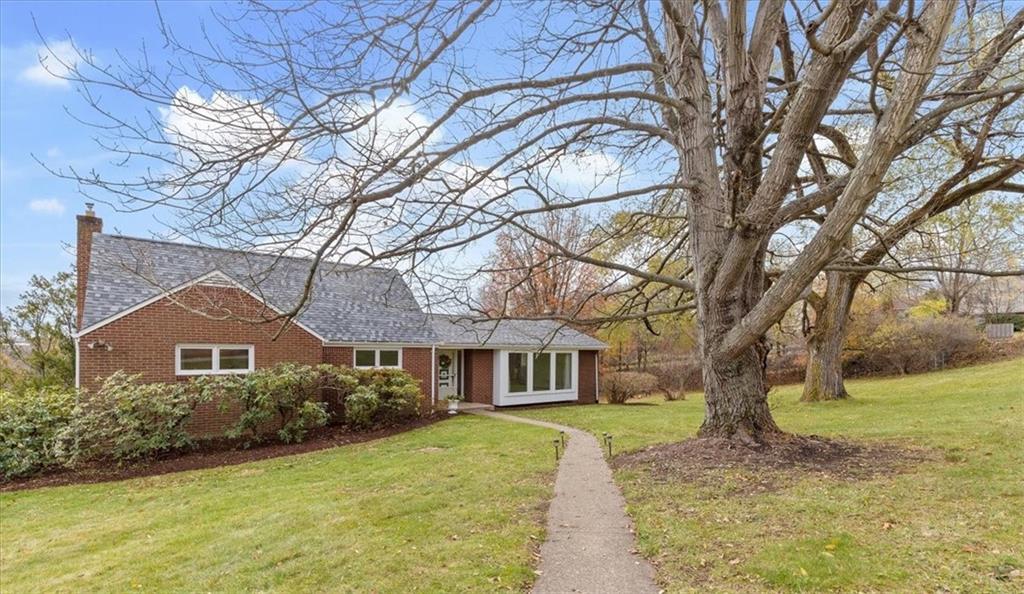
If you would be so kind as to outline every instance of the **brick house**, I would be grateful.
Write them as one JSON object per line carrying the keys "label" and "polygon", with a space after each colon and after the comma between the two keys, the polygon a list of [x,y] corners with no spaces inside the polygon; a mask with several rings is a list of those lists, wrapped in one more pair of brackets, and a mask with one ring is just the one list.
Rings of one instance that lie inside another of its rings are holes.
{"label": "brick house", "polygon": [[[498,406],[561,402],[594,403],[598,394],[598,356],[606,344],[555,322],[507,320],[481,322],[454,316],[431,315],[422,311],[400,274],[388,269],[331,264],[315,272],[308,299],[290,324],[277,318],[300,302],[310,270],[309,260],[103,234],[101,221],[90,209],[77,217],[78,323],[76,384],[83,389],[95,389],[105,377],[118,370],[142,374],[144,381],[179,382],[196,375],[242,373],[281,362],[316,364],[324,362],[355,367],[402,367],[421,382],[425,409],[437,406],[450,394],[461,394],[470,402]],[[212,406],[194,416],[201,432],[214,432],[228,420]]]}

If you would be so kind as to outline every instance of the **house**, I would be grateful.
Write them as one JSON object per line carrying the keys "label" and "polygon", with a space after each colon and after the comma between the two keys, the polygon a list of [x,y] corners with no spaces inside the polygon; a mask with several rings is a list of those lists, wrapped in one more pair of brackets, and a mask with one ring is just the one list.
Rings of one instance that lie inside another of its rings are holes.
{"label": "house", "polygon": [[[310,364],[328,363],[357,367],[402,367],[421,382],[427,408],[438,406],[450,394],[460,394],[473,403],[497,406],[561,402],[594,403],[598,397],[599,354],[606,344],[553,321],[509,320],[481,322],[455,316],[432,315],[422,311],[401,275],[394,270],[330,263],[316,271],[306,302],[301,299],[310,269],[310,260],[103,234],[101,221],[90,208],[77,218],[78,323],[76,384],[90,391],[116,370],[142,374],[145,381],[164,382],[184,381],[195,375],[243,373],[282,362]],[[193,414],[199,432],[217,432],[233,415],[210,406]],[[302,301],[303,306],[290,324],[279,316]]]}

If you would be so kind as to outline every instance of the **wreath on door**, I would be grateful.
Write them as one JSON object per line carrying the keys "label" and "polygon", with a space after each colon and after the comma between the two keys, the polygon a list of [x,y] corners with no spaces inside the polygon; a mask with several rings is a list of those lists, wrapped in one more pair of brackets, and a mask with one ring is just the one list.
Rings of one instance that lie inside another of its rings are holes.
{"label": "wreath on door", "polygon": [[446,354],[442,354],[439,358],[439,365],[442,370],[447,370],[451,366],[452,360],[450,356]]}

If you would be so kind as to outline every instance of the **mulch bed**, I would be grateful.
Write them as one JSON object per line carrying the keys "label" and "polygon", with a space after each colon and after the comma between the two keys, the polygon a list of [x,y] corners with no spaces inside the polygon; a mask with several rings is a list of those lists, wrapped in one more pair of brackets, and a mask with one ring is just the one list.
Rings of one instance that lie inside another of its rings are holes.
{"label": "mulch bed", "polygon": [[0,481],[0,492],[21,490],[63,485],[107,482],[193,470],[235,465],[260,460],[298,454],[375,440],[433,424],[449,417],[445,412],[437,412],[407,424],[366,432],[354,433],[344,427],[330,426],[311,431],[303,442],[291,444],[269,442],[244,448],[241,442],[221,439],[200,441],[196,449],[172,453],[152,461],[128,466],[119,466],[113,463],[91,465],[75,470],[60,470],[31,477],[5,482]]}
{"label": "mulch bed", "polygon": [[695,438],[676,443],[654,446],[635,452],[616,456],[613,461],[614,467],[644,470],[657,480],[678,480],[711,487],[723,487],[723,494],[753,494],[779,490],[803,477],[812,476],[849,481],[865,480],[905,472],[920,462],[936,459],[937,455],[932,451],[891,443],[868,443],[809,436],[786,435],[759,447],[751,447],[720,438]]}

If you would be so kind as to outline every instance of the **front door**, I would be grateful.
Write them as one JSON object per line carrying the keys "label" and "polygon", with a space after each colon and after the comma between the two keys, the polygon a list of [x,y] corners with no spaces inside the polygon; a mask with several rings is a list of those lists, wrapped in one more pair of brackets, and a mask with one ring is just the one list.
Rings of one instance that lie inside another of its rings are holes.
{"label": "front door", "polygon": [[438,350],[438,376],[439,396],[442,401],[449,395],[454,395],[459,393],[458,379],[459,375],[458,364],[458,351],[452,350]]}

